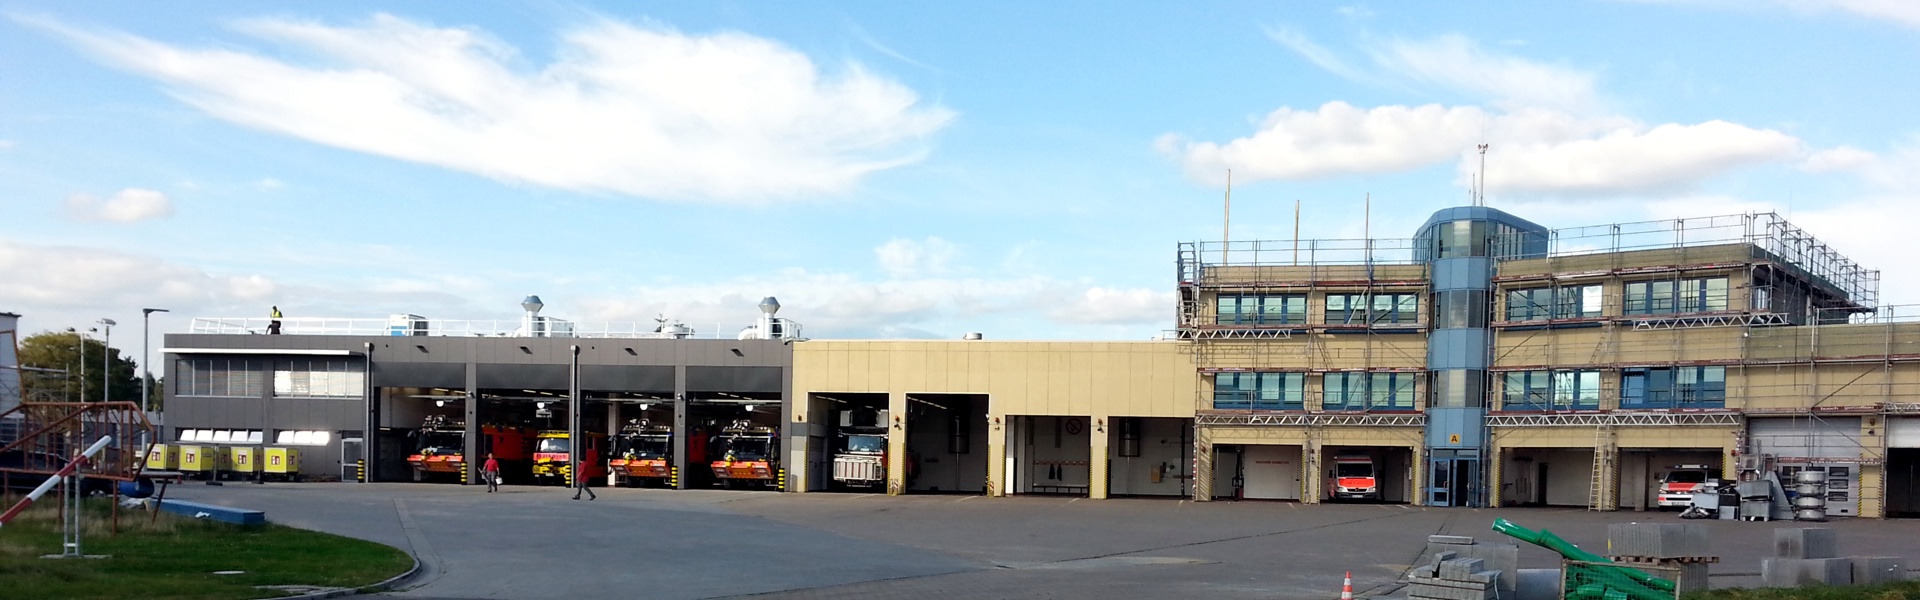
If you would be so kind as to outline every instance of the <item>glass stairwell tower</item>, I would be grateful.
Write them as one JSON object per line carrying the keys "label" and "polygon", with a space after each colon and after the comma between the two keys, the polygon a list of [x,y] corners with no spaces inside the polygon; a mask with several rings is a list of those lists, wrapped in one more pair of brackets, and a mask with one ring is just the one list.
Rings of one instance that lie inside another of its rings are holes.
{"label": "glass stairwell tower", "polygon": [[1415,257],[1428,265],[1432,314],[1427,363],[1430,380],[1425,443],[1427,473],[1424,502],[1431,506],[1484,506],[1487,500],[1483,478],[1488,437],[1485,419],[1490,397],[1488,369],[1491,359],[1492,280],[1499,260],[1546,257],[1548,249],[1548,229],[1496,209],[1484,207],[1457,207],[1439,210],[1422,225],[1415,237]]}

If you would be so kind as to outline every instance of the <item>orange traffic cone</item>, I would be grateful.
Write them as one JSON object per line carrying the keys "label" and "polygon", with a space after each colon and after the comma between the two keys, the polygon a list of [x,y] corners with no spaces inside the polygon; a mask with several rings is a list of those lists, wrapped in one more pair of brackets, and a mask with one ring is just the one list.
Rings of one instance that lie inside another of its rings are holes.
{"label": "orange traffic cone", "polygon": [[1354,598],[1353,593],[1351,577],[1351,572],[1347,570],[1344,581],[1342,593],[1339,600],[1351,600]]}

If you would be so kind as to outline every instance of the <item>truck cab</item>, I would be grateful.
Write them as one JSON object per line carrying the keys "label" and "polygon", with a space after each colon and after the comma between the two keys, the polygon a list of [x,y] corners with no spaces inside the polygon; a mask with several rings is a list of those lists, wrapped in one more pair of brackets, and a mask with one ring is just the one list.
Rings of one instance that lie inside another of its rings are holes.
{"label": "truck cab", "polygon": [[833,479],[837,484],[851,488],[876,488],[884,484],[887,478],[888,410],[850,409],[839,412],[839,445],[833,457]]}
{"label": "truck cab", "polygon": [[465,423],[452,421],[440,415],[426,417],[420,428],[411,434],[414,450],[406,459],[414,474],[414,481],[437,479],[457,478],[465,466]]}
{"label": "truck cab", "polygon": [[1377,501],[1381,499],[1378,477],[1377,466],[1372,456],[1361,454],[1341,454],[1334,457],[1334,468],[1329,474],[1329,485],[1332,499]]}
{"label": "truck cab", "polygon": [[583,467],[576,473],[569,461],[572,442],[569,432],[562,430],[550,430],[538,432],[533,454],[532,474],[537,482],[551,484],[570,484],[574,477],[605,477],[607,473],[602,453],[606,436],[600,433],[589,433],[585,435],[585,445],[580,450]]}
{"label": "truck cab", "polygon": [[[631,421],[614,440],[614,447],[608,465],[620,484],[632,486],[665,485],[674,480],[673,464],[674,436],[671,426],[650,424],[646,419]],[[704,456],[704,437],[692,436],[689,440],[690,462],[700,462]]]}
{"label": "truck cab", "polygon": [[711,438],[707,448],[714,454],[709,466],[716,479],[729,489],[746,485],[756,485],[778,489],[780,470],[780,445],[778,435],[771,427],[753,426],[746,421],[737,421]]}
{"label": "truck cab", "polygon": [[1671,470],[1663,474],[1657,484],[1658,504],[1659,508],[1685,508],[1691,506],[1694,493],[1711,491],[1717,489],[1720,483],[1712,467],[1704,464],[1683,464],[1671,466]]}

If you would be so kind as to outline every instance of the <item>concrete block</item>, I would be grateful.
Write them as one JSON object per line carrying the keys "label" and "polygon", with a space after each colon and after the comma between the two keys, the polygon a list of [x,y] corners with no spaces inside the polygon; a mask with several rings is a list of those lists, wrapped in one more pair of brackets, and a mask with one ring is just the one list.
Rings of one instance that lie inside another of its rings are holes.
{"label": "concrete block", "polygon": [[1502,572],[1495,570],[1488,570],[1475,572],[1468,575],[1467,580],[1477,583],[1484,584],[1492,584],[1498,581]]}
{"label": "concrete block", "polygon": [[1509,593],[1515,590],[1518,582],[1518,560],[1519,550],[1516,544],[1508,543],[1477,543],[1470,546],[1452,546],[1460,550],[1459,556],[1463,558],[1474,558],[1484,561],[1486,570],[1497,570],[1502,573],[1498,588]]}
{"label": "concrete block", "polygon": [[1438,535],[1430,535],[1428,538],[1428,544],[1453,545],[1471,545],[1475,543],[1475,538],[1468,536]]}
{"label": "concrete block", "polygon": [[1485,564],[1481,559],[1456,559],[1442,562],[1439,576],[1444,579],[1465,580],[1472,573],[1485,570]]}
{"label": "concrete block", "polygon": [[1852,583],[1853,568],[1851,559],[1841,558],[1800,559],[1792,558],[1765,558],[1762,563],[1762,579],[1765,586],[1772,587],[1798,587],[1812,585],[1848,585]]}
{"label": "concrete block", "polygon": [[1885,583],[1904,580],[1908,577],[1904,559],[1900,557],[1851,557],[1853,569],[1853,584],[1858,585],[1864,585]]}
{"label": "concrete block", "polygon": [[1774,530],[1774,537],[1776,549],[1776,557],[1794,559],[1822,559],[1838,557],[1837,542],[1837,532],[1829,528],[1782,528]]}
{"label": "concrete block", "polygon": [[[1675,565],[1682,570],[1676,582],[1678,590],[1684,593],[1709,590],[1709,563],[1697,563]],[[1667,577],[1671,575],[1667,573],[1656,573],[1656,576]]]}
{"label": "concrete block", "polygon": [[1608,555],[1666,558],[1712,556],[1708,534],[1705,525],[1686,523],[1623,523],[1609,525]]}

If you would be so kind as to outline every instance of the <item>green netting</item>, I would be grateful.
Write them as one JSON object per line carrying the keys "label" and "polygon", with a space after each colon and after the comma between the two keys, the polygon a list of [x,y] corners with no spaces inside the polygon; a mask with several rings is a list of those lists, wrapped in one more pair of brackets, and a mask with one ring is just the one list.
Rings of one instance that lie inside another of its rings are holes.
{"label": "green netting", "polygon": [[1613,563],[1566,561],[1563,565],[1563,600],[1677,600],[1679,595],[1673,580],[1660,577],[1668,570],[1648,565],[1630,566]]}

